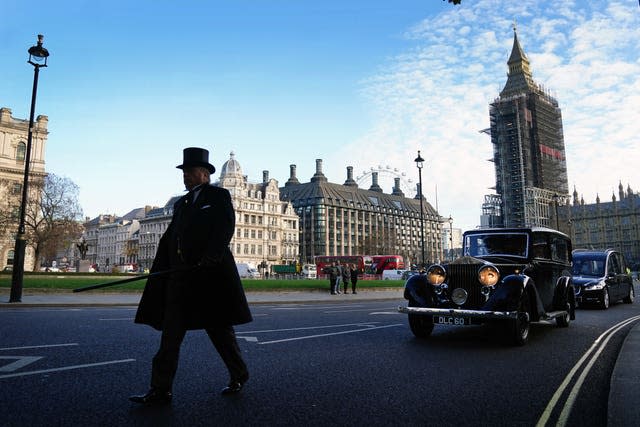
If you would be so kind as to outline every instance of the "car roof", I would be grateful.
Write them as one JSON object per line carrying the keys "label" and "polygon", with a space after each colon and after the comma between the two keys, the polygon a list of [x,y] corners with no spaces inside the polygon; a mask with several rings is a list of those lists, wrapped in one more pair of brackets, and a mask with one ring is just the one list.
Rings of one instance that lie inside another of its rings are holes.
{"label": "car roof", "polygon": [[610,249],[604,250],[591,250],[577,249],[572,252],[572,257],[574,260],[579,259],[600,259],[605,258],[611,253],[618,252]]}
{"label": "car roof", "polygon": [[570,237],[565,234],[557,230],[545,227],[534,226],[536,227],[507,228],[480,228],[472,230],[469,230],[464,233],[465,235],[470,234],[497,233],[516,233],[520,232],[529,233],[550,233],[563,236],[568,239]]}

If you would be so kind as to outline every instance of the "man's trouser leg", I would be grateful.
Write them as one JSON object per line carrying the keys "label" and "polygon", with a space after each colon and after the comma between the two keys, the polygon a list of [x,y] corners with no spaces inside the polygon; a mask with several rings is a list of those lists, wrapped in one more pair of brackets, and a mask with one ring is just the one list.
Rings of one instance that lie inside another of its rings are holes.
{"label": "man's trouser leg", "polygon": [[230,326],[218,326],[206,329],[207,334],[224,362],[229,372],[231,381],[235,381],[243,383],[247,381],[249,374],[245,363],[241,355],[241,352],[235,334],[234,327]]}
{"label": "man's trouser leg", "polygon": [[162,333],[160,347],[153,359],[152,366],[151,387],[167,391],[171,391],[174,378],[177,370],[180,348],[186,332],[183,328],[165,322]]}

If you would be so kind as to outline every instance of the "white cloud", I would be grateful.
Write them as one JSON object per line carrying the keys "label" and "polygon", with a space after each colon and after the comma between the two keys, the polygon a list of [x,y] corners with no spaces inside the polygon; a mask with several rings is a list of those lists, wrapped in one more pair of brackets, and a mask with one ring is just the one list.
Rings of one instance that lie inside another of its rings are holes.
{"label": "white cloud", "polygon": [[[575,185],[587,202],[594,202],[597,193],[604,201],[621,180],[624,186],[639,187],[636,170],[640,159],[637,138],[640,131],[637,109],[639,104],[640,70],[637,54],[640,50],[640,21],[637,6],[613,0],[606,2],[570,2],[540,1],[480,0],[422,21],[407,30],[405,36],[416,45],[388,61],[378,73],[363,81],[362,95],[371,107],[374,127],[334,155],[342,159],[351,159],[357,173],[361,172],[358,165],[376,164],[381,157],[393,168],[403,171],[416,182],[418,173],[412,160],[420,148],[427,162],[423,171],[424,189],[430,203],[437,206],[443,216],[453,215],[457,227],[468,228],[478,225],[483,197],[495,183],[493,164],[485,161],[493,156],[490,138],[478,131],[488,127],[488,106],[506,83],[507,61],[512,45],[511,21],[516,20],[520,42],[531,61],[535,80],[545,86],[558,99],[563,115],[570,187]],[[331,176],[343,176],[343,172],[335,171]],[[383,186],[386,193],[391,185]]]}

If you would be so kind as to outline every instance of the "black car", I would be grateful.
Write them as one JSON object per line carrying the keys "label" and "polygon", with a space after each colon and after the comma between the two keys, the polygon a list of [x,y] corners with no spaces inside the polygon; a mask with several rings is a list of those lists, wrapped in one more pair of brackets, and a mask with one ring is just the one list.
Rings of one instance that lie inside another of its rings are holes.
{"label": "black car", "polygon": [[627,272],[627,267],[623,254],[612,249],[604,250],[591,250],[575,249],[573,253],[573,266],[572,273],[577,305],[595,304],[603,309],[607,309],[611,303],[621,300],[626,303],[633,303],[635,297],[632,277]]}
{"label": "black car", "polygon": [[405,284],[404,295],[409,304],[405,307],[399,307],[399,311],[408,314],[410,329],[416,337],[425,338],[431,334],[435,324],[448,325],[467,325],[487,323],[496,323],[505,331],[509,341],[517,345],[523,345],[528,341],[530,322],[555,319],[558,326],[567,327],[570,321],[575,319],[575,297],[571,277],[571,240],[564,234],[548,228],[481,229],[465,232],[463,240],[463,257],[449,263],[432,265],[422,274],[409,278]]}

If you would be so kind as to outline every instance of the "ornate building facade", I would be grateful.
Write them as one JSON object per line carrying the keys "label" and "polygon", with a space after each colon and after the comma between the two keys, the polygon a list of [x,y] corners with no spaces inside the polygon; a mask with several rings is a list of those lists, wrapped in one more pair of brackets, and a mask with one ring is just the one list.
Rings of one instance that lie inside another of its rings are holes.
{"label": "ornate building facade", "polygon": [[[0,230],[0,264],[2,268],[13,264],[15,241],[19,219],[19,215],[24,177],[29,121],[12,117],[12,111],[8,108],[0,108],[0,210],[2,214],[2,226]],[[40,114],[35,121],[32,136],[32,143],[30,157],[29,177],[30,181],[42,181],[45,177],[45,149],[48,133],[48,117]],[[28,242],[25,254],[25,271],[34,270],[34,253]],[[29,186],[28,199],[33,200],[41,196],[33,186]]]}
{"label": "ornate building facade", "polygon": [[[347,178],[344,184],[329,183],[322,171],[322,159],[317,159],[315,173],[308,183],[300,183],[296,176],[296,165],[290,165],[290,176],[284,187],[279,188],[282,200],[292,204],[300,221],[300,261],[313,263],[316,255],[360,255],[395,254],[404,256],[406,265],[421,263],[421,227],[420,200],[416,198],[407,198],[401,190],[397,178],[391,194],[385,194],[378,184],[378,174],[372,174],[372,183],[370,189],[361,189],[353,178],[353,166],[347,166]],[[439,260],[443,254],[442,237],[442,218],[430,204],[423,200],[425,259],[427,263]]]}
{"label": "ornate building facade", "polygon": [[618,250],[623,253],[629,265],[633,267],[636,271],[640,269],[640,195],[633,192],[628,184],[626,191],[620,182],[618,188],[618,195],[612,193],[610,201],[602,201],[598,195],[595,203],[586,204],[582,197],[578,198],[578,191],[574,189],[572,203],[558,206],[558,221],[561,230],[571,235],[574,248],[602,249],[611,248]]}
{"label": "ornate building facade", "polygon": [[[490,134],[493,147],[493,161],[495,165],[497,198],[485,198],[482,223],[507,227],[518,227],[539,225],[553,227],[550,210],[552,204],[558,197],[568,198],[568,182],[561,110],[556,99],[533,80],[528,58],[521,47],[514,27],[513,47],[507,63],[509,71],[507,81],[499,96],[490,106]],[[499,206],[499,214],[495,214],[495,208],[492,204]]]}
{"label": "ornate building facade", "polygon": [[236,224],[235,235],[231,241],[230,247],[237,263],[246,263],[268,269],[271,265],[294,264],[298,262],[299,258],[298,218],[290,202],[281,199],[277,180],[269,178],[269,171],[263,171],[263,178],[261,183],[250,183],[243,173],[240,165],[232,151],[229,159],[222,166],[219,179],[216,185],[226,189],[230,192],[236,214]]}

